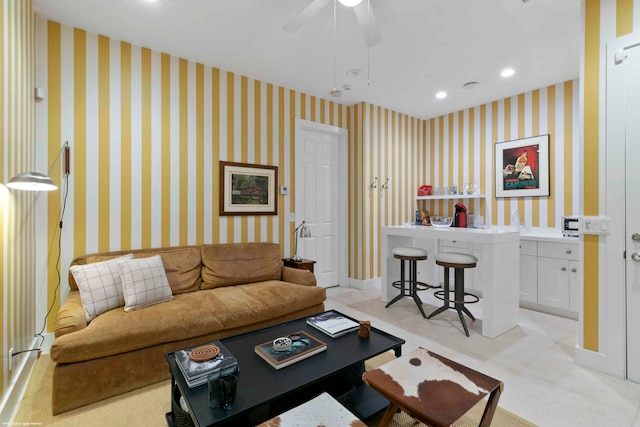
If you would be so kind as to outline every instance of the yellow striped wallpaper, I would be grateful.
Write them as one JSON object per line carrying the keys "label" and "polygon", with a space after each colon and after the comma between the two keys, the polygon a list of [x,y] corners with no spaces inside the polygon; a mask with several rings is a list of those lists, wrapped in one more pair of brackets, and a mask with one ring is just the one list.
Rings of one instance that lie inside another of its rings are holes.
{"label": "yellow striped wallpaper", "polygon": [[[460,188],[466,182],[477,181],[482,199],[461,201],[471,213],[479,213],[491,225],[510,225],[511,210],[517,209],[525,227],[558,227],[561,216],[579,213],[579,181],[574,173],[580,170],[580,165],[574,153],[579,151],[579,99],[578,80],[572,80],[483,105],[427,120],[420,120],[382,108],[363,103],[352,107],[350,114],[354,124],[350,128],[352,141],[350,171],[352,179],[351,212],[352,241],[359,243],[351,252],[350,277],[365,281],[381,275],[379,231],[381,225],[395,225],[413,220],[415,209],[427,209],[432,214],[452,215],[457,200],[415,201],[419,185],[428,184],[437,187],[456,186]],[[525,197],[509,199],[494,198],[494,145],[498,142],[550,133],[550,162],[551,196],[542,198]],[[371,190],[370,185],[377,176],[377,188]],[[388,177],[389,190],[380,188]]]}
{"label": "yellow striped wallpaper", "polygon": [[[346,126],[347,110],[343,105],[172,56],[38,18],[38,44],[46,46],[41,60],[47,64],[46,75],[38,76],[47,86],[46,114],[38,125],[48,133],[47,149],[50,162],[66,139],[70,141],[72,160],[66,241],[63,248],[63,266],[79,254],[122,249],[223,242],[267,241],[281,242],[283,255],[290,253],[292,225],[285,218],[295,205],[293,192],[288,196],[278,196],[278,216],[219,216],[219,160],[277,165],[279,185],[294,186],[293,166],[294,154],[293,136],[296,117],[334,126]],[[63,194],[56,192],[49,197],[49,230],[55,229]],[[55,256],[50,256],[48,271],[55,275]],[[54,279],[49,277],[49,301],[53,301]],[[59,168],[53,177],[60,182]]]}
{"label": "yellow striped wallpaper", "polygon": [[[30,2],[19,0],[1,0],[0,5],[0,74],[2,83],[0,87],[0,281],[2,291],[0,295],[0,338],[2,342],[2,367],[0,371],[0,382],[4,396],[11,384],[12,374],[7,367],[9,349],[25,349],[31,346],[36,327],[35,310],[36,299],[35,276],[35,193],[10,191],[3,185],[16,173],[35,170],[35,110],[33,96],[35,69],[35,16]],[[13,357],[14,371],[27,354]]]}

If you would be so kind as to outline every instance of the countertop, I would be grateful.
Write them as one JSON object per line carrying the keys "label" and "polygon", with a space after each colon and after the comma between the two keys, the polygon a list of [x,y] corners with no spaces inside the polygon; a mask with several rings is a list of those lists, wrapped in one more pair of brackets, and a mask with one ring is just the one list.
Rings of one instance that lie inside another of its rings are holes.
{"label": "countertop", "polygon": [[[491,226],[479,228],[461,228],[451,227],[441,228],[419,225],[411,223],[406,223],[402,225],[389,227],[392,228],[422,230],[448,230],[457,232],[478,234],[485,235],[497,235],[507,233],[519,232],[520,239],[527,240],[558,242],[579,242],[579,238],[563,236],[560,229],[554,228],[530,227],[523,227],[519,230],[514,227],[506,226]],[[440,234],[439,238],[446,238],[446,234]]]}

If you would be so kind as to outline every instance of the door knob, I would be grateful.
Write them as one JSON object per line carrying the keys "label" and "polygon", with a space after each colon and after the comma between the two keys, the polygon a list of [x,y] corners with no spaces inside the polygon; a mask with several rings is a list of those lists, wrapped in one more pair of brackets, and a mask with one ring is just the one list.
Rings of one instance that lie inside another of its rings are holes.
{"label": "door knob", "polygon": [[562,267],[561,270],[562,272],[563,270],[563,272],[567,270],[567,268],[566,267]]}
{"label": "door knob", "polygon": [[631,237],[633,241],[637,241],[636,242],[640,241],[640,233],[634,233]]}
{"label": "door knob", "polygon": [[632,260],[636,261],[640,261],[640,253],[636,252],[631,255]]}

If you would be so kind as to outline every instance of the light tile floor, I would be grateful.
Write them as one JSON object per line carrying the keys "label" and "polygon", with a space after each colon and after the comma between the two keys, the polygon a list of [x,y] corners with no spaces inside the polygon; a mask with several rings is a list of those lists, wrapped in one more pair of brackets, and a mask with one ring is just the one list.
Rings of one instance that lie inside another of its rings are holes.
{"label": "light tile floor", "polygon": [[[412,299],[405,298],[386,309],[381,301],[379,289],[359,290],[346,287],[327,288],[326,309],[336,309],[361,320],[370,320],[373,326],[405,339],[404,352],[421,346],[503,381],[505,388],[499,402],[500,406],[541,426],[591,426],[640,427],[640,385],[575,365],[576,321],[520,308],[519,326],[492,340],[481,335],[481,303],[467,306],[478,320],[467,322],[471,337],[466,337],[455,311],[449,310],[430,320],[423,319]],[[420,295],[427,315],[442,303],[432,297],[432,291],[422,291]]]}

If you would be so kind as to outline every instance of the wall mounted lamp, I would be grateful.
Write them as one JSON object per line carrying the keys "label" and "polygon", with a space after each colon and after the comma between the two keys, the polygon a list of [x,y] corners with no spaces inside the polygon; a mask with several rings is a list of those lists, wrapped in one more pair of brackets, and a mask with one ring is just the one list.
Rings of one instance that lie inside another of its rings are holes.
{"label": "wall mounted lamp", "polygon": [[301,261],[302,259],[298,254],[297,247],[298,249],[298,237],[303,238],[307,238],[311,237],[311,233],[304,219],[301,224],[294,230],[295,238],[294,256],[292,259],[295,261]]}
{"label": "wall mounted lamp", "polygon": [[68,176],[70,173],[70,149],[68,141],[66,141],[58,153],[47,175],[37,172],[23,172],[16,175],[11,178],[6,185],[9,188],[18,190],[35,191],[52,191],[57,189],[58,187],[55,182],[51,179],[51,175],[64,152],[64,174]]}

